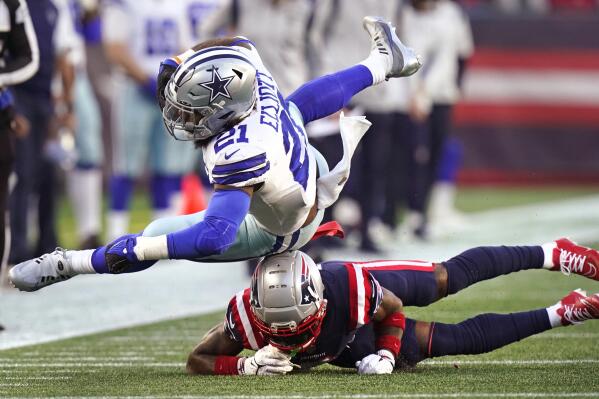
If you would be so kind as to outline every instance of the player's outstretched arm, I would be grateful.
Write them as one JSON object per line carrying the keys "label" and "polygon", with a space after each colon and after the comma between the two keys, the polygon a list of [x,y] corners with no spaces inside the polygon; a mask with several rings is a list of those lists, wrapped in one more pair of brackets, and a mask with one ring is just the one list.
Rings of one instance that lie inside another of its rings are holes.
{"label": "player's outstretched arm", "polygon": [[110,272],[115,274],[122,273],[144,261],[154,261],[162,259],[195,259],[225,252],[235,241],[238,229],[249,211],[250,203],[254,187],[233,187],[216,185],[214,194],[205,213],[202,221],[190,227],[169,234],[165,234],[153,237],[137,235],[127,235],[117,239],[107,246],[105,254],[106,266]]}
{"label": "player's outstretched arm", "polygon": [[218,357],[228,357],[232,359],[238,359],[235,356],[243,350],[243,346],[239,342],[232,340],[224,330],[224,321],[209,330],[199,343],[189,355],[186,368],[188,373],[192,375],[204,375],[217,374],[215,364]]}
{"label": "player's outstretched arm", "polygon": [[263,347],[250,357],[240,357],[236,356],[243,348],[242,344],[232,338],[226,333],[224,321],[211,329],[188,357],[187,368],[188,373],[192,375],[284,375],[293,369],[289,354],[284,353],[269,345]]}
{"label": "player's outstretched arm", "polygon": [[405,317],[403,313],[403,305],[400,299],[387,289],[382,288],[383,293],[383,297],[382,301],[373,317],[376,339],[375,346],[377,352],[367,356],[356,364],[359,374],[388,374],[392,372],[394,368],[396,359],[399,355],[401,347],[401,340],[405,327]]}

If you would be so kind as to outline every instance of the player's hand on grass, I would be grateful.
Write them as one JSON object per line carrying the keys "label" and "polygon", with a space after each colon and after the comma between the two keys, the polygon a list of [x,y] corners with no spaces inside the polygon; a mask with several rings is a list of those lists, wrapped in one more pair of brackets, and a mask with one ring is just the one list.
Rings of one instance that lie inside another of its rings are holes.
{"label": "player's hand on grass", "polygon": [[138,234],[128,234],[118,238],[106,246],[105,259],[109,272],[115,274],[121,273],[128,268],[139,262],[134,250]]}
{"label": "player's hand on grass", "polygon": [[395,360],[391,352],[384,350],[380,350],[375,354],[371,354],[365,357],[360,361],[356,362],[356,366],[359,374],[392,374],[395,364]]}
{"label": "player's hand on grass", "polygon": [[270,345],[268,345],[259,350],[251,357],[245,359],[242,372],[241,370],[241,375],[284,375],[294,369],[290,361],[290,355],[287,354]]}

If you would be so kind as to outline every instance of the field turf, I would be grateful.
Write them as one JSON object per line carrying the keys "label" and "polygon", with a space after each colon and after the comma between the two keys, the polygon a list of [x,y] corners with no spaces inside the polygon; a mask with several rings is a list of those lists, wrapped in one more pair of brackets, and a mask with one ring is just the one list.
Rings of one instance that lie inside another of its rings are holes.
{"label": "field turf", "polygon": [[[536,397],[599,397],[599,379],[596,371],[599,364],[599,321],[592,321],[580,326],[555,329],[488,354],[468,357],[449,357],[423,363],[413,371],[396,373],[389,376],[359,376],[353,371],[324,366],[307,373],[276,378],[262,377],[188,377],[184,366],[187,354],[208,328],[222,320],[223,312],[213,314],[170,321],[22,348],[0,351],[0,397],[137,397],[186,398],[222,396],[241,398],[320,397],[387,398]],[[480,313],[491,312],[502,313],[540,308],[553,304],[572,289],[580,287],[589,291],[599,291],[599,283],[576,276],[569,277],[545,271],[527,271],[479,284],[427,308],[407,308],[408,317],[447,322],[457,322]],[[486,209],[481,199],[488,198],[493,207],[520,202],[524,194],[496,191],[489,192],[479,191],[461,197],[463,208]],[[548,199],[534,190],[529,190],[530,203]]]}

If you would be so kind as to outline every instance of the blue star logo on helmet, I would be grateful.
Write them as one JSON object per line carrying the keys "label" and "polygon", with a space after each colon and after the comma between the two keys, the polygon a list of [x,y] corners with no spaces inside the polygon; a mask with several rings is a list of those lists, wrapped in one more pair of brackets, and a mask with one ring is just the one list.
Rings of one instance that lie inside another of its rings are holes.
{"label": "blue star logo on helmet", "polygon": [[207,82],[199,83],[199,85],[209,90],[210,90],[210,98],[209,102],[211,103],[219,97],[217,96],[222,96],[229,99],[232,99],[228,90],[227,91],[227,87],[231,82],[234,78],[234,76],[225,77],[221,77],[218,72],[218,68],[214,67],[211,68],[212,74],[212,80]]}

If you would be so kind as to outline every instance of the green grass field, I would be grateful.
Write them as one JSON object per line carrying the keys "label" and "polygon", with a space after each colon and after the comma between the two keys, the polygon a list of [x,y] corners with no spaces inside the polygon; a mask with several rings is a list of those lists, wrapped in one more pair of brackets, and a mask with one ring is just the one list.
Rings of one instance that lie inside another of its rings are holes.
{"label": "green grass field", "polygon": [[[425,362],[412,371],[395,373],[389,376],[357,376],[354,371],[324,366],[307,373],[275,378],[262,377],[191,377],[186,375],[184,365],[187,354],[211,326],[222,319],[223,312],[170,321],[22,348],[0,351],[0,397],[179,397],[184,398],[223,396],[239,398],[319,397],[388,398],[499,397],[599,397],[599,381],[596,370],[599,363],[599,322],[553,330],[485,355],[442,358],[430,363]],[[527,271],[479,284],[427,308],[407,308],[407,316],[418,319],[456,322],[483,312],[503,313],[541,308],[553,304],[572,289],[580,287],[589,291],[599,291],[599,283],[576,276],[569,277],[545,271]],[[461,191],[458,205],[465,211],[489,209],[505,206],[538,202],[587,194],[597,190],[556,188],[543,190],[470,189]]]}

